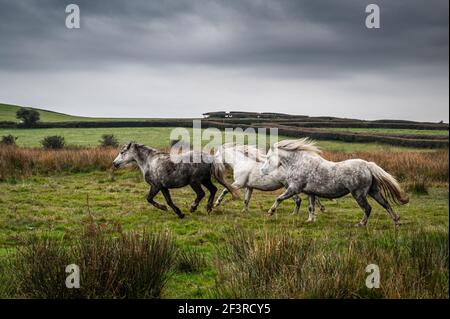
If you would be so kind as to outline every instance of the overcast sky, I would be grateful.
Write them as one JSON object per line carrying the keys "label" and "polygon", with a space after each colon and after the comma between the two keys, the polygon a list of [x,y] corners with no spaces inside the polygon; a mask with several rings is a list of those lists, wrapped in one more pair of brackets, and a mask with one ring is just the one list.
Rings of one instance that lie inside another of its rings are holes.
{"label": "overcast sky", "polygon": [[[77,115],[113,117],[197,117],[208,111],[229,110],[264,111],[311,115],[326,115],[370,119],[390,118],[429,121],[449,120],[448,0],[241,0],[143,0],[123,1],[0,0],[0,102],[33,106]],[[381,7],[381,29],[367,29],[365,25],[365,6],[374,2]],[[81,11],[81,29],[67,29],[65,8],[68,3],[77,3]]]}

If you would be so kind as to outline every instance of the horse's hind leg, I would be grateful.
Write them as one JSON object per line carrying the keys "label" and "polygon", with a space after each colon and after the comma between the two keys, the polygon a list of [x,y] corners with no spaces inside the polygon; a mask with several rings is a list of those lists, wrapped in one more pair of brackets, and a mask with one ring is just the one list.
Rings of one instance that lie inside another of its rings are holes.
{"label": "horse's hind leg", "polygon": [[354,192],[352,194],[355,199],[360,207],[364,210],[364,215],[363,219],[355,226],[366,226],[369,217],[371,213],[372,208],[370,205],[364,192]]}
{"label": "horse's hind leg", "polygon": [[199,183],[194,183],[190,184],[191,188],[195,191],[196,195],[197,195],[194,201],[191,205],[190,210],[190,212],[195,212],[201,200],[204,198],[205,194],[205,193]]}
{"label": "horse's hind leg", "polygon": [[157,203],[159,202],[154,201],[154,197],[157,195],[160,190],[159,188],[152,186],[151,187],[148,194],[147,199],[148,202],[157,208],[162,210],[167,211],[167,207],[164,205]]}
{"label": "horse's hind leg", "polygon": [[392,208],[389,203],[384,197],[381,193],[377,185],[369,191],[369,195],[383,207],[388,213],[391,217],[395,224],[397,225],[399,224],[400,216],[397,214],[395,212]]}
{"label": "horse's hind leg", "polygon": [[229,192],[228,189],[224,188],[220,195],[219,196],[215,204],[215,206],[219,206],[226,194]]}
{"label": "horse's hind leg", "polygon": [[316,196],[314,195],[309,195],[308,198],[308,214],[309,214],[308,218],[306,222],[309,223],[314,222],[316,221],[315,210]]}
{"label": "horse's hind leg", "polygon": [[[224,188],[222,192],[219,196],[214,206],[216,207],[220,205],[220,204],[223,200],[224,196],[229,193],[228,189]],[[243,187],[244,183],[241,183],[236,181],[232,183],[232,186],[236,188],[237,189],[239,189]]]}
{"label": "horse's hind leg", "polygon": [[169,190],[165,188],[164,188],[160,190],[163,194],[165,198],[167,203],[174,211],[178,216],[180,218],[184,218],[185,216],[180,210],[173,202],[171,198],[171,196]]}
{"label": "horse's hind leg", "polygon": [[207,212],[209,213],[212,211],[215,195],[217,191],[217,187],[214,185],[210,179],[208,179],[203,182],[203,185],[209,190],[210,194],[208,198],[208,202],[206,208]]}
{"label": "horse's hind leg", "polygon": [[302,201],[299,195],[297,194],[293,196],[292,197],[295,203],[295,205],[294,209],[292,213],[293,215],[298,214],[301,204]]}

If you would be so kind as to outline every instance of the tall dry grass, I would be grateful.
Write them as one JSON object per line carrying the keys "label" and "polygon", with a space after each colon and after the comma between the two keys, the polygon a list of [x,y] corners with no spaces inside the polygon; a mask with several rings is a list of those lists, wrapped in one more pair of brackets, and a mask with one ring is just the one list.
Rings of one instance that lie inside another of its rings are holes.
{"label": "tall dry grass", "polygon": [[[25,177],[35,175],[57,173],[66,171],[71,172],[85,172],[97,170],[106,170],[111,168],[113,160],[117,154],[118,150],[114,148],[97,148],[50,150],[9,146],[0,146],[0,180],[5,180],[9,178]],[[430,152],[356,152],[352,153],[338,152],[326,152],[322,155],[328,160],[337,161],[353,158],[359,158],[374,162],[403,182],[413,185],[428,185],[448,183],[449,173],[448,149]]]}
{"label": "tall dry grass", "polygon": [[111,148],[64,149],[60,150],[47,150],[35,148],[25,148],[10,146],[0,146],[0,180],[4,180],[9,178],[26,177],[35,175],[57,173],[66,171],[71,172],[86,172],[96,170],[106,170],[112,167],[112,162],[117,155],[118,150]]}
{"label": "tall dry grass", "polygon": [[374,162],[393,175],[401,181],[428,179],[435,182],[448,182],[449,174],[449,149],[430,152],[357,152],[352,153],[330,152],[326,152],[322,155],[327,159],[334,161],[340,161],[352,158],[360,158],[365,160]]}

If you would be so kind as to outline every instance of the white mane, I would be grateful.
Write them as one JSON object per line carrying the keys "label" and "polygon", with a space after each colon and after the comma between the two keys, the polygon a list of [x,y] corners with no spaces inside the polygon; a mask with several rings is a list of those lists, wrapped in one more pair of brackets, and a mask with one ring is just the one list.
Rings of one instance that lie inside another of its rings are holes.
{"label": "white mane", "polygon": [[256,146],[252,145],[244,145],[233,143],[226,143],[221,146],[225,149],[233,148],[236,151],[238,151],[247,157],[255,160],[259,162],[264,162],[267,158],[266,154],[264,154],[262,150],[258,149]]}
{"label": "white mane", "polygon": [[301,138],[303,139],[293,140],[283,140],[278,142],[273,145],[274,148],[276,148],[287,151],[304,151],[319,154],[323,152],[317,147],[315,142],[310,140],[309,138]]}

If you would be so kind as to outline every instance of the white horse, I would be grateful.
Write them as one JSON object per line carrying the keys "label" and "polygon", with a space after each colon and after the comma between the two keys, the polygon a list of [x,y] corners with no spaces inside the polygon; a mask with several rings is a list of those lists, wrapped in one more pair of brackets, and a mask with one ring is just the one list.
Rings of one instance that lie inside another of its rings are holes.
{"label": "white horse", "polygon": [[[262,173],[270,176],[275,171],[282,171],[286,177],[287,190],[278,197],[267,214],[272,215],[282,201],[302,192],[311,195],[326,198],[338,198],[351,193],[364,212],[364,218],[356,225],[361,226],[366,226],[372,208],[367,201],[367,194],[377,201],[388,213],[396,225],[400,218],[391,207],[388,200],[401,205],[409,202],[408,198],[403,192],[395,178],[374,163],[358,159],[347,160],[340,162],[333,162],[326,160],[320,156],[320,151],[315,144],[307,139],[299,140],[284,140],[274,144],[268,152],[266,161],[262,167]],[[315,221],[314,206],[309,212],[309,221]]]}
{"label": "white horse", "polygon": [[[246,145],[241,145],[233,143],[227,143],[220,146],[215,154],[216,160],[230,165],[233,170],[234,181],[231,185],[237,189],[245,187],[246,191],[244,206],[242,212],[247,213],[249,208],[249,203],[254,189],[265,191],[272,191],[280,189],[284,186],[284,181],[286,177],[283,172],[279,170],[275,170],[266,175],[261,173],[261,168],[266,159],[266,156],[263,151],[254,146]],[[292,197],[295,202],[294,214],[298,213],[301,203],[301,199],[296,193]],[[219,206],[225,196],[229,191],[225,188],[217,199],[215,206]],[[321,211],[325,211],[325,207],[320,202],[317,197],[317,202],[320,207]]]}

